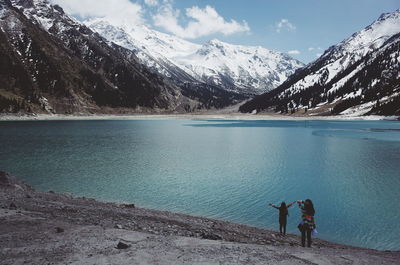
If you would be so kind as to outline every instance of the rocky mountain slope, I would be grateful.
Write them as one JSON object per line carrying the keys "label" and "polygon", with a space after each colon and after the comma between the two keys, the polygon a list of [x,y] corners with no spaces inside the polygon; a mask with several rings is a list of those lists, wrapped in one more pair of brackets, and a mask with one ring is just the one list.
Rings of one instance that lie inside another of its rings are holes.
{"label": "rocky mountain slope", "polygon": [[0,112],[42,112],[67,113],[114,112],[150,110],[172,110],[190,108],[191,101],[182,95],[179,88],[175,85],[168,82],[142,65],[132,51],[108,42],[96,33],[74,19],[65,14],[61,7],[50,5],[47,0],[7,0],[0,2],[0,85]]}
{"label": "rocky mountain slope", "polygon": [[202,45],[196,44],[171,35],[159,32],[142,25],[117,24],[108,21],[104,18],[96,18],[85,22],[91,29],[97,32],[108,40],[135,52],[142,63],[162,74],[174,80],[182,80],[189,83],[200,82],[222,88],[229,92],[235,92],[242,95],[251,96],[257,95],[274,88],[281,84],[290,75],[297,69],[305,65],[285,54],[260,47],[252,47],[228,44],[217,40],[212,40]]}
{"label": "rocky mountain slope", "polygon": [[293,235],[281,236],[277,232],[211,219],[167,212],[139,208],[132,204],[99,202],[88,198],[79,198],[66,194],[59,194],[52,192],[39,192],[7,173],[0,171],[0,264],[264,264],[386,264],[398,264],[400,251],[379,251],[342,245],[315,239],[312,248],[301,248],[299,236]]}
{"label": "rocky mountain slope", "polygon": [[[200,49],[199,45],[190,43],[172,36],[153,31],[145,27],[131,27],[130,34],[120,30],[106,39],[69,15],[65,14],[60,6],[51,4],[46,0],[5,0],[0,3],[0,54],[2,58],[0,65],[0,112],[69,113],[89,113],[108,112],[115,113],[151,111],[174,111],[185,112],[197,109],[220,108],[235,104],[248,98],[250,92],[238,89],[237,84],[225,75],[218,74],[220,80],[224,80],[224,86],[213,79],[196,76],[186,68],[176,64],[170,58],[184,57],[189,53]],[[136,36],[142,36],[143,42],[135,42],[131,40],[133,29]],[[274,76],[275,83],[284,78],[284,74]],[[112,26],[102,25],[107,29]],[[98,24],[97,31],[102,27]]]}
{"label": "rocky mountain slope", "polygon": [[289,79],[276,89],[257,97],[240,107],[240,111],[245,112],[268,110],[286,113],[299,113],[336,114],[359,115],[368,114],[391,115],[400,115],[400,9],[392,13],[383,14],[369,26],[338,44],[331,47],[319,58],[294,74]]}

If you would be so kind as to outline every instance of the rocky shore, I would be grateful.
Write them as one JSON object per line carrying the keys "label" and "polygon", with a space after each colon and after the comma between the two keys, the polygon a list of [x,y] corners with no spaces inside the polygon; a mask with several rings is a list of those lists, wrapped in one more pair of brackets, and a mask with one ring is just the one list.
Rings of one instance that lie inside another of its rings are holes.
{"label": "rocky shore", "polygon": [[67,194],[57,194],[53,192],[39,192],[5,172],[0,172],[0,264],[153,264],[399,264],[400,251],[380,251],[337,244],[315,239],[312,248],[301,248],[298,236],[290,235],[283,237],[272,231],[221,221],[167,212],[139,208],[132,204],[111,203],[101,202],[87,198],[76,198]]}
{"label": "rocky shore", "polygon": [[213,111],[206,111],[202,112],[181,114],[177,113],[172,113],[157,114],[159,113],[147,114],[140,113],[134,114],[75,114],[71,115],[57,114],[0,114],[0,121],[39,121],[62,120],[180,120],[258,120],[287,120],[289,121],[318,120],[381,120],[385,119],[398,120],[398,116],[389,117],[372,115],[368,116],[357,116],[343,115],[329,116],[307,115],[287,115],[272,113],[262,113],[254,115],[252,114],[244,114],[236,112]]}

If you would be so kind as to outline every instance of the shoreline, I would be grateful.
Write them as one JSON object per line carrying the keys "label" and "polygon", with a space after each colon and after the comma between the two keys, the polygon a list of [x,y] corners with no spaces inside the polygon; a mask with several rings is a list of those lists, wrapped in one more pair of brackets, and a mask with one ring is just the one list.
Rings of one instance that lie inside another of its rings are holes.
{"label": "shoreline", "polygon": [[197,113],[171,114],[150,113],[142,114],[144,113],[130,114],[95,114],[91,115],[85,114],[74,114],[70,115],[60,114],[25,114],[21,115],[13,114],[4,114],[0,115],[0,121],[40,121],[63,120],[250,120],[291,121],[316,120],[339,121],[366,121],[371,120],[375,121],[379,120],[383,120],[388,117],[382,116],[302,116],[298,116],[284,115],[272,113],[253,114],[231,113],[214,113],[201,112]]}
{"label": "shoreline", "polygon": [[[103,202],[88,198],[50,192],[39,192],[5,172],[0,172],[0,253],[3,259],[0,264],[23,264],[27,262],[31,264],[198,264],[349,264],[396,264],[400,258],[400,251],[384,251],[369,249],[329,242],[315,238],[311,249],[300,247],[300,239],[298,235],[280,236],[278,232],[218,220],[163,211],[139,208],[131,204]],[[126,248],[120,248],[124,243]]]}

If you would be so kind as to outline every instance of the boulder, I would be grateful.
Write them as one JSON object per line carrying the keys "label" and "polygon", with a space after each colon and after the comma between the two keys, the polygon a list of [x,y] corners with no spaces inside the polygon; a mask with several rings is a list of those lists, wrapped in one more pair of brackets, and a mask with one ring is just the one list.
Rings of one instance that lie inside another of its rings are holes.
{"label": "boulder", "polygon": [[12,179],[13,177],[6,172],[2,171],[0,171],[0,186],[11,186],[12,184]]}
{"label": "boulder", "polygon": [[19,180],[15,177],[6,172],[2,171],[0,171],[0,188],[12,188],[17,190],[28,191],[33,190],[32,187],[23,182]]}

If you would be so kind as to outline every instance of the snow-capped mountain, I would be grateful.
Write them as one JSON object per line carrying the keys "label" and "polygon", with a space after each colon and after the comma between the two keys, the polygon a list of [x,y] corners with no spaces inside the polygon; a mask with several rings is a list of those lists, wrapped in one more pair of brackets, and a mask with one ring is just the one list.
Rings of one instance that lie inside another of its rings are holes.
{"label": "snow-capped mountain", "polygon": [[110,41],[134,51],[142,63],[168,77],[185,77],[185,81],[197,81],[222,88],[226,90],[246,95],[257,95],[277,87],[299,68],[305,65],[285,54],[260,47],[253,47],[234,45],[215,40],[211,40],[203,45],[196,44],[171,35],[159,32],[144,25],[120,25],[111,23],[104,19],[93,19],[86,22],[89,27]]}
{"label": "snow-capped mountain", "polygon": [[[200,46],[191,43],[160,32],[153,31],[144,25],[139,25],[135,27],[121,26],[117,27],[102,19],[93,19],[84,23],[93,30],[97,32],[108,40],[110,44],[113,43],[133,51],[143,64],[144,64],[155,71],[175,80],[190,81],[194,81],[194,79],[189,75],[168,59],[168,57],[181,56],[182,54],[186,54],[192,50],[198,49]],[[138,42],[133,36],[142,40]]]}
{"label": "snow-capped mountain", "polygon": [[[169,62],[161,66],[175,74],[174,78],[168,79],[143,64],[131,49],[127,49],[105,39],[82,23],[65,13],[60,6],[50,4],[48,0],[5,0],[0,2],[0,85],[0,112],[24,112],[81,113],[103,112],[168,111],[186,112],[206,108],[221,108],[246,100],[246,96],[195,80],[178,67],[173,68]],[[156,62],[162,64],[161,59]]]}
{"label": "snow-capped mountain", "polygon": [[196,77],[211,83],[218,85],[224,85],[228,88],[236,89],[242,93],[259,94],[277,87],[299,68],[305,65],[285,54],[269,50],[262,47],[254,47],[234,45],[215,40],[211,40],[205,44],[193,54],[181,57],[174,58],[182,68]]}
{"label": "snow-capped mountain", "polygon": [[105,39],[92,31],[83,24],[64,13],[61,7],[51,4],[46,0],[2,0],[0,4],[0,107],[0,112],[53,112],[57,113],[96,112],[110,112],[146,109],[159,109],[170,110],[191,108],[191,101],[183,96],[176,85],[165,81],[164,77],[155,74],[142,65],[132,51],[113,44],[109,45]]}
{"label": "snow-capped mountain", "polygon": [[283,112],[310,112],[331,114],[352,114],[357,115],[368,114],[400,114],[400,104],[392,108],[387,106],[395,106],[394,102],[400,103],[400,36],[400,9],[392,13],[383,14],[369,26],[336,45],[331,47],[318,59],[297,72],[275,90],[264,94],[241,106],[240,110],[244,112],[251,112],[255,110],[270,109]]}

